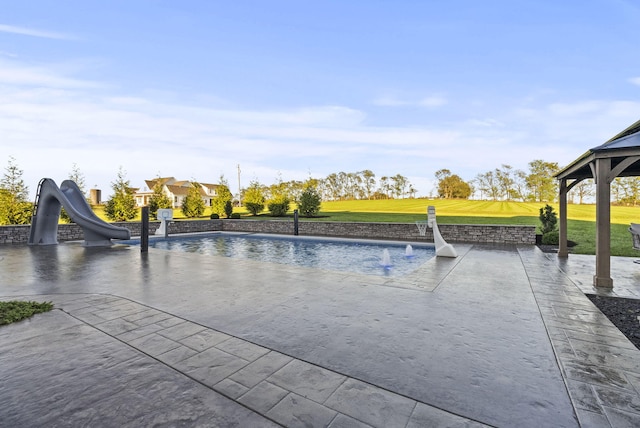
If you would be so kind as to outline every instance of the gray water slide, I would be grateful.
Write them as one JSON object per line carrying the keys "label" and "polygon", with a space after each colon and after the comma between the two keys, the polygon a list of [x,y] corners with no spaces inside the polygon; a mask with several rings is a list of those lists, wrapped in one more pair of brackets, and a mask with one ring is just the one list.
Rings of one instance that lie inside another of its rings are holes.
{"label": "gray water slide", "polygon": [[43,178],[38,185],[38,193],[36,199],[35,214],[32,219],[28,245],[52,245],[58,243],[57,237],[58,225],[61,209],[63,207],[71,219],[83,229],[85,246],[108,246],[112,245],[111,239],[129,239],[131,234],[128,228],[114,226],[105,222],[96,216],[75,182],[68,180],[63,181],[60,187],[56,185],[55,181],[49,178]]}

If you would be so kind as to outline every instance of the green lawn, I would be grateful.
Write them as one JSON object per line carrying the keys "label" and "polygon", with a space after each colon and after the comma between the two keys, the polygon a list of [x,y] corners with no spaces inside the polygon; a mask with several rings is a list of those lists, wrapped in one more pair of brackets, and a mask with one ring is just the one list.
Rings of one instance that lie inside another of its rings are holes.
{"label": "green lawn", "polygon": [[[401,199],[403,200],[364,200],[323,202],[319,216],[311,219],[300,217],[301,221],[372,222],[389,222],[410,223],[426,219],[427,206],[431,205],[435,206],[439,224],[498,224],[539,225],[538,214],[544,203],[475,201],[457,200]],[[595,205],[577,205],[569,204],[568,209],[568,239],[577,243],[573,249],[573,253],[588,254],[595,254]],[[634,222],[640,223],[640,207],[611,206],[611,249],[613,255],[630,256],[639,256],[638,252],[632,249],[631,237],[628,231],[629,223]],[[250,216],[244,208],[234,208],[234,212],[240,213],[243,219],[254,220],[272,219],[266,211],[257,217]],[[185,219],[180,210],[176,208],[174,215],[175,220]],[[104,219],[101,207],[97,207],[96,214]],[[209,218],[210,212],[208,208],[202,218]],[[552,204],[557,213],[558,204]],[[139,217],[133,221],[140,221]]]}

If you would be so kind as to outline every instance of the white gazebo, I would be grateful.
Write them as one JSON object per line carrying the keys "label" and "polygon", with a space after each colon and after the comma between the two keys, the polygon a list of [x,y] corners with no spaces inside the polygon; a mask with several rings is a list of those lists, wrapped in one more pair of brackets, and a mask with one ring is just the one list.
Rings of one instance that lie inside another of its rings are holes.
{"label": "white gazebo", "polygon": [[597,287],[613,287],[610,269],[610,208],[611,182],[617,177],[640,176],[640,120],[599,146],[591,149],[555,175],[559,182],[559,244],[558,257],[568,257],[567,234],[567,192],[584,179],[594,178],[596,186],[596,268],[593,283]]}

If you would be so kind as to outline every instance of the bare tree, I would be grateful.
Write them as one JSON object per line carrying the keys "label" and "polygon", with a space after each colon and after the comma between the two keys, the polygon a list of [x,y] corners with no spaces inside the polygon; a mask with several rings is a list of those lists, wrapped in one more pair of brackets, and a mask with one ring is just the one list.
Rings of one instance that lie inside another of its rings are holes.
{"label": "bare tree", "polygon": [[362,181],[365,195],[365,197],[370,200],[375,190],[376,184],[375,175],[372,171],[368,170],[364,170],[359,173],[362,177]]}
{"label": "bare tree", "polygon": [[570,191],[575,194],[578,198],[578,203],[583,204],[585,198],[592,197],[595,193],[594,183],[592,179],[587,179],[580,182],[574,186]]}
{"label": "bare tree", "polygon": [[408,179],[400,174],[396,174],[395,176],[391,177],[392,183],[392,187],[393,191],[397,198],[404,198],[405,190],[408,183]]}
{"label": "bare tree", "polygon": [[493,171],[489,171],[485,173],[477,175],[475,180],[478,186],[479,190],[492,200],[497,201],[499,196],[499,186]]}

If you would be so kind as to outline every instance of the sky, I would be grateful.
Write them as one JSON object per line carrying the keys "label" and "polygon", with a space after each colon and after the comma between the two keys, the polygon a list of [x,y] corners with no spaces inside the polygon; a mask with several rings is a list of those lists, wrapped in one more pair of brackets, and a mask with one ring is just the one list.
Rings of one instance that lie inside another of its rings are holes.
{"label": "sky", "polygon": [[75,166],[84,175],[86,188],[100,188],[105,199],[121,168],[132,187],[144,187],[144,180],[160,176],[218,184],[222,174],[235,194],[238,188],[238,165],[242,188],[254,180],[264,183],[325,177],[330,173],[372,170],[377,178],[401,174],[409,179],[420,196],[435,195],[435,171],[445,168],[467,180],[506,164],[526,171],[531,160],[540,159],[564,166],[640,119],[640,2],[621,0],[433,0],[247,0],[229,1],[207,0],[97,0],[25,1],[0,0],[0,166],[4,170],[13,157],[33,197],[40,178],[67,179]]}

